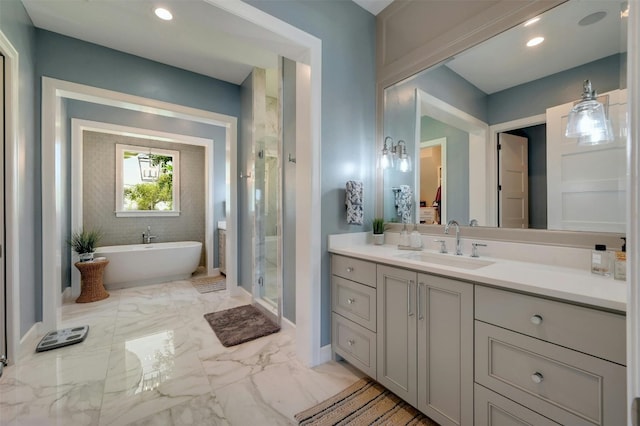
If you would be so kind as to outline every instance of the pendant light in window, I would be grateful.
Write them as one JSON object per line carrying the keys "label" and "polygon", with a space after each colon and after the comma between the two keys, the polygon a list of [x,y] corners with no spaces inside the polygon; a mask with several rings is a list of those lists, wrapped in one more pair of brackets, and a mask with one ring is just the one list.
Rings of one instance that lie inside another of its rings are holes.
{"label": "pendant light in window", "polygon": [[572,108],[569,114],[565,136],[571,138],[577,138],[578,145],[591,145],[609,143],[614,140],[612,127],[610,122],[606,115],[604,105],[598,101],[596,91],[592,89],[590,80],[584,80],[582,99]]}

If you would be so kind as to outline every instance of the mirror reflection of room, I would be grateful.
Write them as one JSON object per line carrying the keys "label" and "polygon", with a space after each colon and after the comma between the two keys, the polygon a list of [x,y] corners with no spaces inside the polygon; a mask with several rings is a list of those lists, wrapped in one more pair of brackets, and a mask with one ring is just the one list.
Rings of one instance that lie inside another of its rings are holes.
{"label": "mirror reflection of room", "polygon": [[446,138],[442,138],[420,143],[420,223],[425,224],[441,224],[442,185],[443,167],[443,144],[446,144]]}
{"label": "mirror reflection of room", "polygon": [[[609,232],[624,232],[625,192],[624,188],[626,88],[626,30],[621,24],[621,13],[626,7],[626,2],[612,1],[583,2],[572,0],[543,13],[535,23],[523,23],[433,67],[386,88],[384,92],[384,134],[405,140],[409,154],[418,159],[412,172],[385,171],[383,177],[384,214],[387,220],[394,220],[392,187],[409,184],[419,196],[419,222],[438,224],[454,219],[461,223],[514,228]],[[604,145],[586,145],[565,134],[569,112],[580,99],[584,80],[591,80],[613,128],[613,141]],[[434,166],[424,150],[425,143],[446,137],[446,154],[442,154],[442,182],[434,182]],[[545,34],[545,41],[533,47],[525,44],[536,34]],[[435,197],[439,186],[441,196]]]}

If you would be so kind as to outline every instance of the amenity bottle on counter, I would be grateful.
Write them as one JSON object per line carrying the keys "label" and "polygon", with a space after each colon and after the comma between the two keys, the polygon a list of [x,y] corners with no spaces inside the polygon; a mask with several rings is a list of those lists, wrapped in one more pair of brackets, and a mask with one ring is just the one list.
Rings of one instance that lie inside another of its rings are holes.
{"label": "amenity bottle on counter", "polygon": [[403,223],[403,228],[400,234],[400,241],[399,245],[402,246],[407,247],[410,245],[409,232],[408,234],[406,223]]}
{"label": "amenity bottle on counter", "polygon": [[422,246],[422,237],[417,228],[417,223],[415,223],[414,226],[413,230],[410,236],[410,244],[412,248],[421,248]]}
{"label": "amenity bottle on counter", "polygon": [[596,244],[591,256],[591,272],[595,274],[606,276],[611,276],[611,253],[606,250],[606,245],[600,244]]}
{"label": "amenity bottle on counter", "polygon": [[614,272],[614,278],[617,280],[626,280],[626,237],[620,238],[624,241],[622,247],[620,251],[616,251],[615,255]]}

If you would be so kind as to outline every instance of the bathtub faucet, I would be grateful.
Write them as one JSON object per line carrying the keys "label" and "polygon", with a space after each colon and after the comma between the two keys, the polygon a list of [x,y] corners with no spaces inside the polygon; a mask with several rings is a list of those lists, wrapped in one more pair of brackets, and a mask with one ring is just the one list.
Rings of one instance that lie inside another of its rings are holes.
{"label": "bathtub faucet", "polygon": [[158,237],[154,235],[151,235],[151,229],[150,224],[147,228],[147,231],[142,233],[143,244],[150,244],[152,239],[156,239]]}

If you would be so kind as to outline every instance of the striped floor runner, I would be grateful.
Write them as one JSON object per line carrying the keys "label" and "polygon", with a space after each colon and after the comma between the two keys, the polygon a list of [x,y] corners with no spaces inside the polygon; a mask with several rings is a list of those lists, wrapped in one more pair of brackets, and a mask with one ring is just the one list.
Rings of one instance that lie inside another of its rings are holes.
{"label": "striped floor runner", "polygon": [[392,393],[381,385],[369,378],[363,378],[340,393],[313,407],[295,415],[295,419],[302,425],[312,425],[316,426],[341,425],[358,426],[363,425],[416,425],[437,426],[437,424]]}

